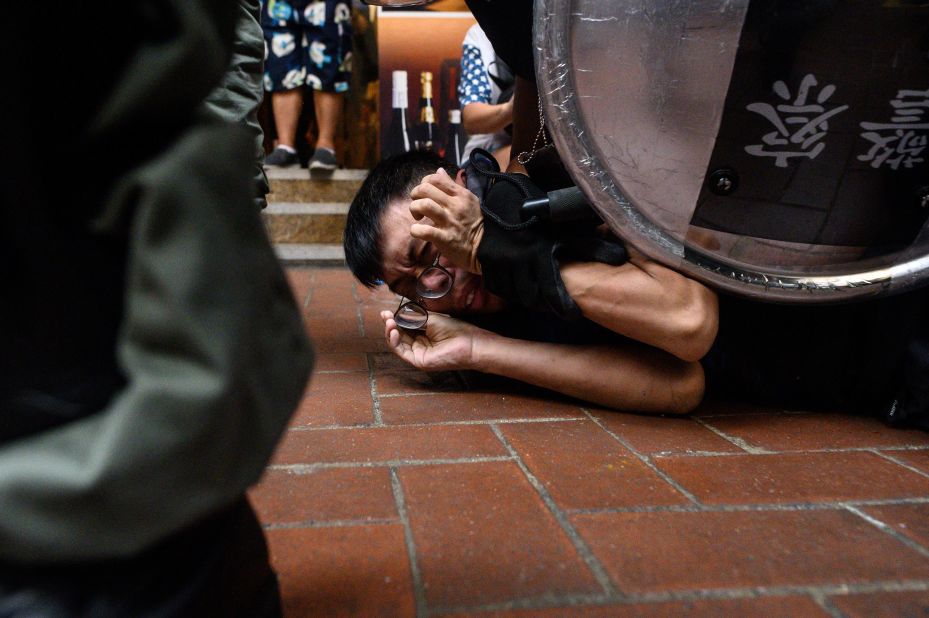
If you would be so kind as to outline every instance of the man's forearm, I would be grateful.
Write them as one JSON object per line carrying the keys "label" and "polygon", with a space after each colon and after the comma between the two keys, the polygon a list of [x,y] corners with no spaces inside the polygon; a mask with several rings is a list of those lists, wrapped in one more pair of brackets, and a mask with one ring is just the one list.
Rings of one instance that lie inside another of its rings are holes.
{"label": "man's forearm", "polygon": [[490,335],[475,341],[475,364],[474,369],[522,381],[573,397],[619,410],[665,413],[688,413],[700,402],[703,392],[703,372],[700,364],[684,362],[660,351],[633,343],[623,347],[554,344],[506,338],[498,335]]}

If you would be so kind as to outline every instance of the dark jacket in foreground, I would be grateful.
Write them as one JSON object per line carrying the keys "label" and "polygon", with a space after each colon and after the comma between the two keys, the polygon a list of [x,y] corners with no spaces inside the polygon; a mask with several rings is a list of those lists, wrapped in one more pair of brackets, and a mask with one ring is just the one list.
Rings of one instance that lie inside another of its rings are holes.
{"label": "dark jacket in foreground", "polygon": [[305,386],[313,357],[284,277],[263,230],[254,201],[255,134],[221,119],[203,103],[228,68],[237,4],[215,0],[152,0],[132,3],[43,3],[30,7],[32,21],[43,24],[41,40],[17,18],[5,21],[2,29],[9,84],[23,87],[0,98],[4,121],[0,271],[4,285],[0,315],[0,565],[51,565],[127,558],[239,501],[246,487],[257,480]]}

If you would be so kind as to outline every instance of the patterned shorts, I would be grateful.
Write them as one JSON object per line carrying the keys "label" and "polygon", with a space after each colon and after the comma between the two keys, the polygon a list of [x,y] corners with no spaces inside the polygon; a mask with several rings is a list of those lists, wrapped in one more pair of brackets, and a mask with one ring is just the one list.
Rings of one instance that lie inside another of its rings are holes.
{"label": "patterned shorts", "polygon": [[265,39],[265,61],[264,88],[270,92],[290,90],[305,85],[315,90],[331,92],[344,92],[348,90],[352,55],[352,37],[350,3],[346,0],[262,0],[261,21]]}

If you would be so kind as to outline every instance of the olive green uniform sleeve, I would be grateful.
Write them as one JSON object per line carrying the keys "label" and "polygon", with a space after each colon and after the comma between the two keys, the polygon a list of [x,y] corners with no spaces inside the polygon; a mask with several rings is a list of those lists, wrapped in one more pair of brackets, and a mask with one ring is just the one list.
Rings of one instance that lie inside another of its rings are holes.
{"label": "olive green uniform sleeve", "polygon": [[265,196],[271,191],[262,164],[264,156],[263,133],[256,114],[263,98],[263,67],[265,48],[263,35],[259,20],[260,5],[259,0],[238,0],[235,40],[232,47],[232,57],[229,68],[220,85],[206,98],[205,105],[208,110],[224,121],[246,127],[253,137],[255,158],[251,170],[254,180],[255,203],[261,209],[267,205]]}
{"label": "olive green uniform sleeve", "polygon": [[252,136],[242,128],[205,121],[187,131],[170,148],[124,177],[106,205],[105,212],[129,214],[125,306],[116,353],[127,384],[106,407],[89,417],[0,446],[0,562],[58,562],[128,556],[234,500],[259,477],[303,391],[313,361],[300,316],[249,195]]}
{"label": "olive green uniform sleeve", "polygon": [[[24,140],[9,162],[14,209],[29,214],[29,228],[79,235],[71,256],[16,243],[15,231],[7,230],[6,263],[25,273],[47,273],[49,281],[30,281],[30,286],[55,286],[54,273],[68,272],[67,294],[57,297],[64,322],[113,337],[104,347],[84,350],[46,340],[34,323],[25,331],[37,341],[35,368],[60,366],[43,355],[66,349],[68,363],[93,363],[102,352],[113,355],[102,365],[118,375],[107,397],[62,424],[0,443],[0,564],[56,564],[130,556],[238,500],[259,477],[305,388],[314,357],[301,318],[254,205],[253,174],[256,163],[256,131],[244,122],[222,116],[204,103],[219,82],[232,95],[216,109],[246,111],[258,104],[260,69],[254,38],[231,43],[238,6],[234,0],[149,0],[130,3],[119,13],[105,3],[63,4],[55,9],[52,30],[83,32],[74,49],[94,70],[68,73],[62,79],[71,101],[68,114],[48,129],[56,101],[42,96],[1,103],[20,122],[10,132],[28,138],[38,135],[65,165],[50,172],[46,161]],[[54,50],[41,47],[11,69],[13,77],[28,75],[48,63]],[[89,272],[103,255],[121,261],[103,278]],[[14,24],[3,31],[17,48],[31,35]],[[254,61],[229,62],[231,47],[241,57],[246,46]]]}

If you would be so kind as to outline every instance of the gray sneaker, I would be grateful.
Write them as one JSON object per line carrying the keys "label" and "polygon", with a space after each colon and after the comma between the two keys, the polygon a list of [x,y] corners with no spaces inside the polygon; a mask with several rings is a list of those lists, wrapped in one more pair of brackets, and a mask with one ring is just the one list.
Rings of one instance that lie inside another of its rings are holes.
{"label": "gray sneaker", "polygon": [[334,151],[327,148],[317,148],[311,158],[308,166],[310,171],[334,171],[338,166]]}
{"label": "gray sneaker", "polygon": [[298,165],[299,161],[297,154],[283,148],[277,147],[270,154],[265,157],[264,162],[264,166],[269,167],[273,167],[284,168]]}

